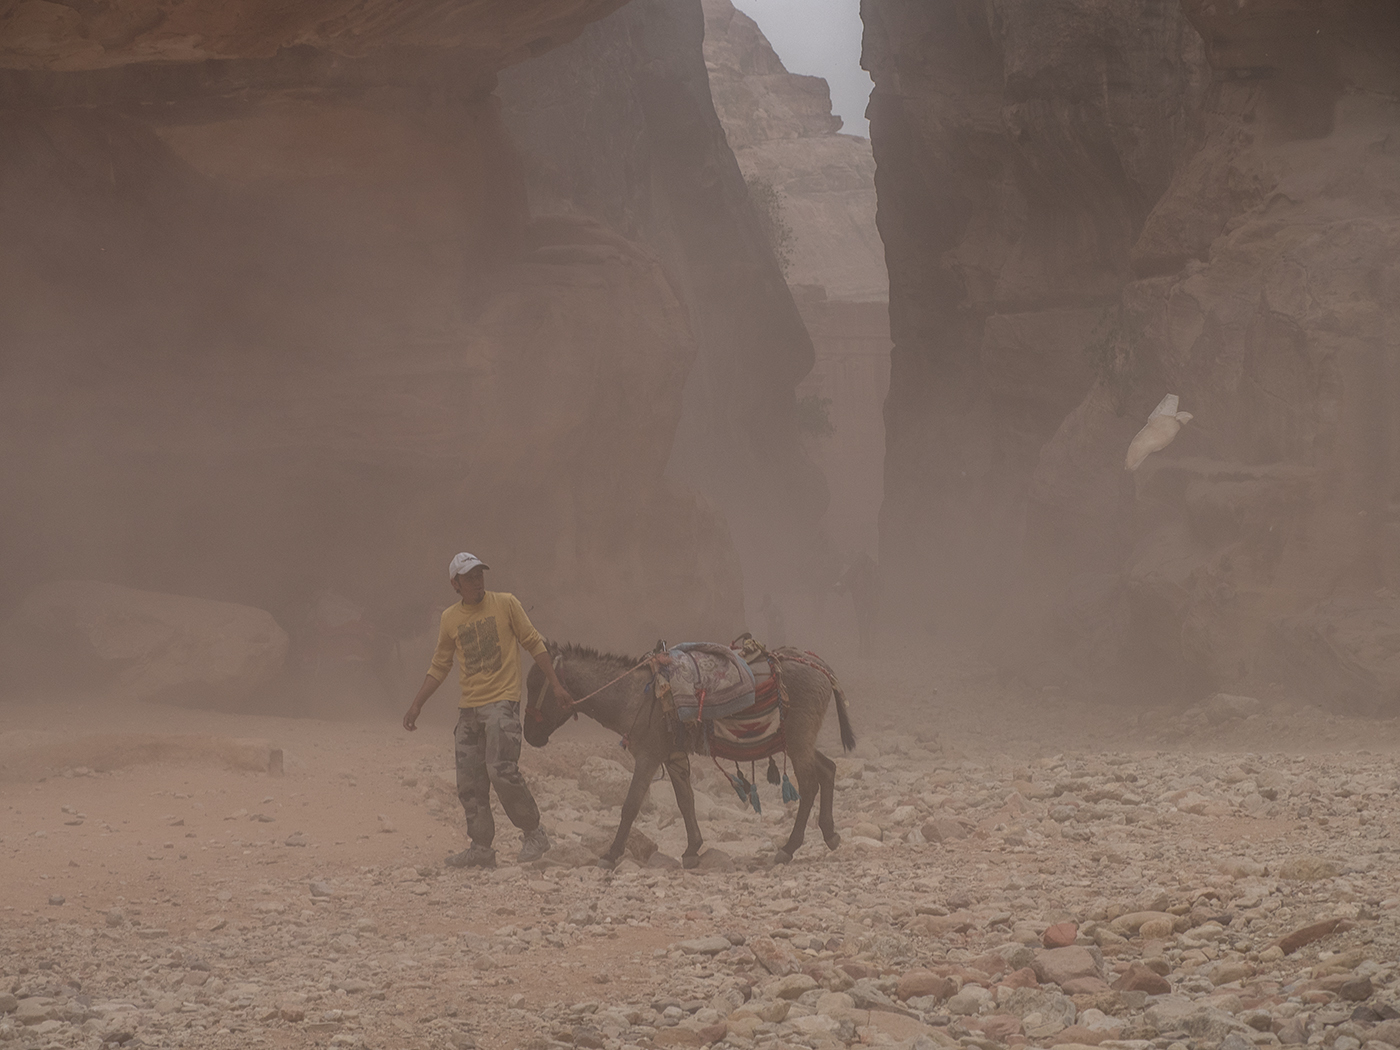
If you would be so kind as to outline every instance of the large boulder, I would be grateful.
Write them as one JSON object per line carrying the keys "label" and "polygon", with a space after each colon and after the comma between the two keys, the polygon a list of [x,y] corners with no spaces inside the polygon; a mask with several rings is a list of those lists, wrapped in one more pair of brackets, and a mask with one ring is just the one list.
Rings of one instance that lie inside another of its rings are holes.
{"label": "large boulder", "polygon": [[1060,948],[1046,949],[1036,952],[1032,966],[1038,980],[1043,984],[1057,984],[1068,994],[1079,994],[1107,990],[1107,985],[1102,978],[1102,959],[1097,950],[1078,946],[1069,946]]}
{"label": "large boulder", "polygon": [[282,670],[288,650],[288,636],[268,612],[248,606],[193,597],[144,591],[97,581],[69,580],[44,583],[29,592],[4,630],[12,659],[43,667],[46,680],[97,686],[130,698],[193,705],[240,703],[250,699]]}

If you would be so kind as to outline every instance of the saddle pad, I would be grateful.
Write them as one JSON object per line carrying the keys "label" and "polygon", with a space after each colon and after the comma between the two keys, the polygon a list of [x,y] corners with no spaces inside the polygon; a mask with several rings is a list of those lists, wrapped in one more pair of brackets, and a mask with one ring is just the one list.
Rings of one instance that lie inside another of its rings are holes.
{"label": "saddle pad", "polygon": [[751,708],[729,717],[716,720],[709,725],[708,741],[709,751],[715,758],[739,761],[751,761],[774,754],[784,749],[782,710],[775,682],[769,676],[758,692],[758,700]]}
{"label": "saddle pad", "polygon": [[747,664],[730,647],[705,643],[684,643],[669,650],[670,662],[666,672],[677,717],[683,722],[706,721],[728,717],[753,706],[755,701],[755,675]]}

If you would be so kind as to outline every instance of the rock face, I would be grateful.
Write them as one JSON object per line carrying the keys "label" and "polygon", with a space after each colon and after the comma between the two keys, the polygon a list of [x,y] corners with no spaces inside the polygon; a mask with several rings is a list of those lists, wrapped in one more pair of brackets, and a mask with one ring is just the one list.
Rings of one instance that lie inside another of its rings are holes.
{"label": "rock face", "polygon": [[931,4],[876,0],[865,11],[864,62],[875,82],[869,112],[876,160],[880,227],[891,272],[892,394],[887,404],[886,500],[882,514],[882,560],[908,563],[908,585],[940,595],[948,605],[986,605],[1011,584],[1027,486],[1043,446],[1089,389],[1094,374],[1084,350],[1128,277],[1131,245],[1152,203],[1164,192],[1206,79],[1202,47],[1179,8],[1170,3],[1136,7],[1069,0],[1052,4],[1002,3],[994,7],[956,1]]}
{"label": "rock face", "polygon": [[[871,110],[882,226],[891,266],[895,351],[882,543],[914,568],[905,578],[988,608],[1016,594],[1017,637],[1041,643],[1019,666],[1028,674],[1128,664],[1167,688],[1205,692],[1238,683],[1286,681],[1297,658],[1310,665],[1310,698],[1374,710],[1400,702],[1379,660],[1390,612],[1330,655],[1295,642],[1329,614],[1316,603],[1340,594],[1389,607],[1396,569],[1385,494],[1395,485],[1391,374],[1400,267],[1400,208],[1391,192],[1397,168],[1400,19],[1391,5],[1297,3],[1237,13],[1193,0],[1127,8],[1079,0],[1048,4],[939,5],[877,0],[866,5],[865,57],[877,84]],[[1195,418],[1168,448],[1125,476],[1122,455],[1155,404],[1170,391]]]}
{"label": "rock face", "polygon": [[211,703],[238,704],[269,683],[281,670],[288,651],[288,637],[268,612],[240,605],[143,591],[92,581],[57,581],[37,587],[26,596],[4,631],[6,644],[24,649],[24,656],[48,685],[88,684],[110,686],[125,697],[200,706]]}
{"label": "rock face", "polygon": [[[815,365],[798,390],[804,401],[805,444],[826,477],[831,499],[822,524],[826,539],[840,550],[875,552],[884,450],[882,409],[889,382],[888,280],[876,221],[875,164],[868,140],[839,133],[841,119],[833,115],[826,81],[788,72],[756,23],[726,0],[705,0],[705,56],[716,109],[746,180],[775,191],[781,218],[792,230],[786,275],[815,348]],[[807,414],[821,405],[834,431],[822,434],[818,421]]]}
{"label": "rock face", "polygon": [[812,345],[748,197],[748,191],[715,113],[702,50],[705,26],[699,0],[639,0],[589,28],[573,43],[505,73],[501,83],[505,122],[524,149],[532,207],[539,213],[589,216],[654,251],[689,316],[699,355],[685,383],[684,404],[674,442],[657,441],[656,450],[670,455],[669,475],[697,488],[726,516],[751,585],[792,572],[809,562],[816,548],[816,526],[826,502],[825,486],[798,439],[794,388],[812,366]]}
{"label": "rock face", "polygon": [[418,0],[376,0],[348,5],[338,0],[314,0],[289,6],[265,0],[245,0],[234,7],[220,0],[178,0],[155,7],[133,0],[75,7],[27,0],[0,12],[0,68],[31,70],[89,70],[144,62],[195,62],[224,59],[266,58],[288,48],[309,48],[335,55],[362,56],[381,48],[460,49],[488,69],[540,53],[567,40],[590,21],[619,6],[625,0],[585,0],[581,3],[556,0],[526,0],[520,3],[437,4]]}
{"label": "rock face", "polygon": [[[0,398],[0,477],[9,494],[0,528],[9,552],[1,600],[12,601],[32,583],[70,573],[74,559],[111,579],[249,603],[284,614],[330,586],[371,612],[386,637],[417,635],[447,601],[445,559],[465,546],[497,565],[489,586],[519,592],[542,630],[630,648],[659,632],[726,637],[741,620],[739,569],[723,522],[663,477],[698,345],[686,300],[654,251],[592,221],[529,214],[522,164],[490,90],[501,66],[553,45],[618,5],[592,4],[363,5],[343,16],[318,3],[278,22],[255,4],[225,33],[221,5],[186,3],[122,32],[51,4],[20,4],[7,13],[0,107],[0,323],[7,372]],[[180,34],[199,33],[201,51],[171,52]]]}
{"label": "rock face", "polygon": [[[795,288],[800,311],[817,351],[813,370],[798,388],[807,428],[804,438],[811,456],[826,474],[831,499],[822,523],[825,536],[843,555],[864,551],[874,556],[879,549],[878,520],[883,491],[882,477],[885,452],[883,408],[889,387],[891,345],[887,302],[837,300],[822,295],[822,287],[808,285]],[[823,409],[830,432],[820,433],[820,413],[814,419],[805,413]]]}
{"label": "rock face", "polygon": [[716,109],[745,178],[767,180],[781,197],[783,217],[792,227],[792,259],[786,276],[792,285],[822,285],[829,299],[883,303],[889,298],[883,248],[876,225],[875,162],[868,140],[838,133],[842,122],[833,112],[825,79],[788,73],[757,24],[726,0],[705,0],[705,55]]}

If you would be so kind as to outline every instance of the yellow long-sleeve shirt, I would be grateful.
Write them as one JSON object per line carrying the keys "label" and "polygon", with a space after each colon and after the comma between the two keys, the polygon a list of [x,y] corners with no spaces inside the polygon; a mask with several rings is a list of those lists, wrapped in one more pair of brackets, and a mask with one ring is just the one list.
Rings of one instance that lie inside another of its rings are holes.
{"label": "yellow long-sleeve shirt", "polygon": [[547,650],[545,641],[529,620],[520,602],[513,594],[487,591],[479,604],[471,605],[460,602],[443,611],[436,650],[428,674],[440,682],[444,680],[456,656],[459,661],[462,692],[460,708],[480,707],[506,699],[518,701],[521,687],[519,648],[524,647],[534,657]]}

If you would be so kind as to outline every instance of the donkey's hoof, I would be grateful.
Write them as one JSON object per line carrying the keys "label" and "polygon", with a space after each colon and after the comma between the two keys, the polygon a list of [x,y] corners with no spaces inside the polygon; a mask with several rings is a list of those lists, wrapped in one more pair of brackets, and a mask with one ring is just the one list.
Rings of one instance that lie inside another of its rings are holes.
{"label": "donkey's hoof", "polygon": [[841,843],[841,837],[839,833],[834,832],[829,836],[825,836],[825,842],[829,850],[833,851],[838,848]]}
{"label": "donkey's hoof", "polygon": [[793,854],[784,849],[778,849],[774,856],[774,863],[782,865],[790,863],[793,858]]}
{"label": "donkey's hoof", "polygon": [[684,869],[695,869],[699,867],[700,861],[699,855],[683,854],[681,860]]}
{"label": "donkey's hoof", "polygon": [[596,866],[604,870],[611,871],[616,868],[621,858],[609,858],[605,856],[598,859]]}

